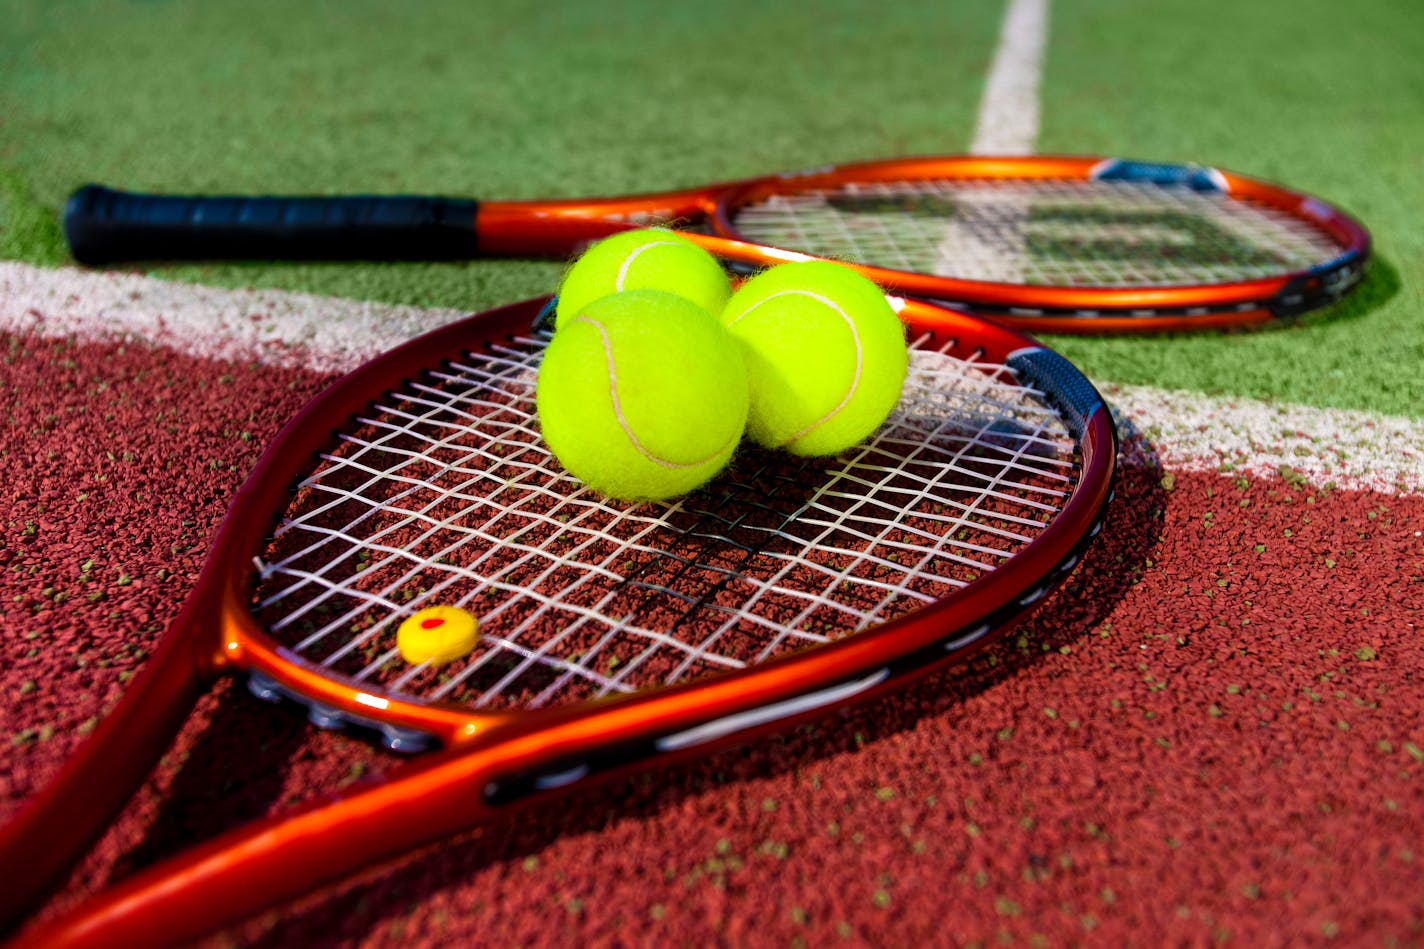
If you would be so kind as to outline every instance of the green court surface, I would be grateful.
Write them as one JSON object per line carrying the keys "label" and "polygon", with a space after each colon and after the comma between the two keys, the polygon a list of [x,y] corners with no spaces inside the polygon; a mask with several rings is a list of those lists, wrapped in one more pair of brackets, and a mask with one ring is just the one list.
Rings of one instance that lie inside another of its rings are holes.
{"label": "green court surface", "polygon": [[[221,5],[173,0],[113,0],[59,5],[29,0],[3,3],[0,66],[0,256],[45,264],[67,261],[57,221],[65,195],[82,182],[167,192],[424,192],[502,198],[591,195],[646,190],[857,159],[966,149],[1003,12],[999,2],[781,5],[743,1],[711,6],[651,3],[252,3]],[[1329,0],[1259,3],[1213,0],[1192,4],[1062,0],[1052,6],[1038,150],[1200,162],[1282,182],[1319,195],[1360,216],[1373,231],[1378,259],[1368,282],[1347,302],[1291,325],[1248,334],[1053,342],[1095,378],[1406,415],[1420,412],[1424,265],[1424,72],[1424,6],[1373,0],[1350,5],[1348,18]],[[490,261],[465,264],[255,264],[164,267],[158,275],[218,285],[274,287],[395,302],[477,309],[552,289],[559,263]]]}
{"label": "green court surface", "polygon": [[1244,335],[1203,335],[1166,341],[1054,341],[1099,378],[1418,416],[1424,409],[1424,384],[1413,367],[1424,365],[1424,227],[1424,71],[1424,5],[1374,0],[1349,5],[1349,16],[1328,0],[1251,3],[1215,0],[1187,5],[1158,2],[1127,4],[1110,0],[1073,0],[1055,5],[1043,87],[1041,151],[1119,153],[1159,160],[1194,160],[1291,185],[1336,203],[1364,221],[1375,239],[1375,267],[1369,280],[1348,301],[1287,328]]}

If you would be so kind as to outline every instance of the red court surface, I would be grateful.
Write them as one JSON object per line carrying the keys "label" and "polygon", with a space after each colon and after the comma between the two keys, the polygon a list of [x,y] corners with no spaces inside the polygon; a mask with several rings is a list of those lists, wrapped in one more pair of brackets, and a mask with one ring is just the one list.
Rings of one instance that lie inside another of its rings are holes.
{"label": "red court surface", "polygon": [[[217,945],[975,945],[1420,944],[1424,913],[1424,725],[1424,648],[1417,629],[1424,601],[1424,497],[1326,488],[1287,472],[1267,479],[1163,469],[1150,443],[1135,435],[1125,442],[1122,474],[1107,528],[1075,575],[1033,618],[965,667],[778,737],[674,769],[616,780],[582,796],[529,809],[221,935]],[[211,533],[243,476],[284,419],[329,379],[314,372],[194,358],[140,342],[100,343],[7,335],[0,375],[8,411],[0,446],[5,514],[0,579],[8,657],[0,681],[6,740],[0,747],[0,819],[11,817],[116,700],[191,586]],[[222,686],[55,906],[68,904],[196,839],[393,765],[392,757],[353,738],[312,730],[296,712],[251,700],[243,688]]]}

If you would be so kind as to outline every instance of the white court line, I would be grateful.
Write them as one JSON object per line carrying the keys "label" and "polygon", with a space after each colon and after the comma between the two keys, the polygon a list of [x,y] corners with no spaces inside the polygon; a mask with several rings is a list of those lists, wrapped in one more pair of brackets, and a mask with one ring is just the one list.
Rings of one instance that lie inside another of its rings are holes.
{"label": "white court line", "polygon": [[73,334],[90,339],[132,336],[202,358],[256,360],[269,365],[310,368],[320,372],[344,371],[407,339],[465,315],[462,311],[429,309],[268,290],[229,290],[161,280],[134,274],[86,271],[73,268],[49,269],[0,260],[0,330],[19,333],[34,330],[52,338]]}
{"label": "white court line", "polygon": [[[1303,477],[1311,484],[1391,493],[1424,491],[1424,421],[1237,398],[1221,398],[1135,386],[1107,386],[1103,391],[1123,421],[1142,434],[1168,470],[1229,472],[1257,477]],[[1010,0],[981,102],[971,153],[982,155],[1033,155],[1039,130],[1041,77],[1047,38],[1049,0]],[[948,257],[961,250],[963,238],[948,230],[943,251]]]}
{"label": "white court line", "polygon": [[1048,25],[1048,0],[1011,0],[1003,22],[999,41],[981,101],[976,132],[969,150],[975,155],[1031,155],[1034,151],[1039,130],[1039,90]]}
{"label": "white court line", "polygon": [[1223,473],[1261,478],[1301,478],[1318,487],[1334,483],[1338,488],[1388,493],[1424,493],[1424,419],[1379,415],[1361,411],[1329,409],[1235,397],[1220,397],[1141,386],[1103,385],[1101,390],[1120,418],[1141,436],[1167,470]]}
{"label": "white court line", "polygon": [[[200,358],[215,358],[337,373],[351,368],[414,335],[459,318],[460,311],[397,306],[267,290],[227,290],[167,282],[148,277],[0,262],[0,332],[96,340],[123,338],[158,344]],[[1167,470],[1240,472],[1256,477],[1279,477],[1282,466],[1313,484],[1390,493],[1424,491],[1424,421],[1239,398],[1218,398],[1146,387],[1108,387],[1103,390],[1122,418],[1143,434]]]}
{"label": "white court line", "polygon": [[[998,43],[980,103],[976,131],[970,150],[971,154],[998,156],[1032,155],[1039,130],[1039,88],[1047,36],[1048,0],[1011,0],[1005,13]],[[936,248],[935,273],[955,274],[963,261],[976,261],[982,268],[981,279],[1017,284],[1024,280],[1029,205],[1024,196],[992,189],[971,189],[956,196],[960,212],[944,220],[942,237]],[[986,241],[986,231],[975,220],[992,221],[993,242]]]}

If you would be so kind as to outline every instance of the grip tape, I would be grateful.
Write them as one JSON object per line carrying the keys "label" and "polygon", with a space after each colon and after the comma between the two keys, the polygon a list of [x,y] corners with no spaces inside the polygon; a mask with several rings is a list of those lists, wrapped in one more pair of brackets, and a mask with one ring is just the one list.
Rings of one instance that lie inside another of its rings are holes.
{"label": "grip tape", "polygon": [[479,255],[475,223],[478,204],[474,200],[411,196],[273,197],[205,197],[132,194],[90,184],[73,193],[64,210],[64,231],[74,258],[84,264],[102,264],[122,261],[196,259],[418,260],[466,259]]}

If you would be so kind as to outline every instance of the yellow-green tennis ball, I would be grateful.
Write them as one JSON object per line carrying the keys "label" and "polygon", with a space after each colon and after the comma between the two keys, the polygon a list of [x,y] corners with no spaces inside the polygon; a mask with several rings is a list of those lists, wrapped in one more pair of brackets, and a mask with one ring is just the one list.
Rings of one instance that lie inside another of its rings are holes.
{"label": "yellow-green tennis ball", "polygon": [[545,443],[564,467],[579,480],[610,497],[629,500],[662,499],[686,493],[710,480],[727,464],[743,433],[748,411],[748,392],[741,350],[716,317],[703,308],[671,292],[636,290],[603,297],[566,314],[544,355],[537,379],[536,404]]}
{"label": "yellow-green tennis ball", "polygon": [[671,231],[658,229],[645,229],[616,234],[590,247],[568,270],[560,286],[556,311],[556,328],[562,326],[565,314],[579,309],[603,296],[634,289],[657,289],[677,294],[717,315],[731,294],[729,278],[713,256],[687,239]]}
{"label": "yellow-green tennis ball", "polygon": [[748,433],[758,444],[805,456],[833,455],[865,439],[883,423],[900,398],[909,360],[903,326],[877,285],[842,265],[815,261],[784,264],[764,271],[740,287],[722,313],[723,322],[743,346],[751,398]]}

